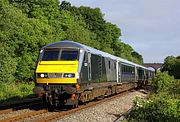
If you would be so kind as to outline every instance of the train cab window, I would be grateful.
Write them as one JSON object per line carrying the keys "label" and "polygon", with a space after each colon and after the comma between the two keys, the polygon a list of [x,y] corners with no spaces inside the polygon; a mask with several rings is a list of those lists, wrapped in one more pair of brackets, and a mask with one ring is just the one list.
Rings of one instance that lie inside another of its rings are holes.
{"label": "train cab window", "polygon": [[42,57],[42,61],[51,61],[64,60],[62,61],[67,60],[78,60],[78,58],[79,50],[73,49],[46,49],[46,51],[45,49]]}
{"label": "train cab window", "polygon": [[72,50],[62,50],[60,60],[78,60],[78,51]]}
{"label": "train cab window", "polygon": [[45,50],[42,58],[43,61],[48,61],[53,60],[51,61],[58,60],[59,52],[59,50]]}

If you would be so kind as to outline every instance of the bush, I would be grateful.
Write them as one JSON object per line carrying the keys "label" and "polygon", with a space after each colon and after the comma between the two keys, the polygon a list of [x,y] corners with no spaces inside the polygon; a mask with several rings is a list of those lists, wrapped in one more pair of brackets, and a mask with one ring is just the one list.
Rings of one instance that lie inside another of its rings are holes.
{"label": "bush", "polygon": [[169,76],[168,73],[169,72],[164,72],[162,73],[161,72],[157,73],[157,74],[153,82],[152,83],[153,88],[154,87],[156,92],[165,91],[172,85],[173,85],[173,84],[175,81],[173,76]]}
{"label": "bush", "polygon": [[172,84],[174,85],[171,85],[167,91],[170,95],[171,93],[171,96],[175,98],[179,98],[180,100],[180,80],[174,80],[176,81]]}
{"label": "bush", "polygon": [[134,107],[130,114],[129,119],[129,121],[136,121],[141,122],[139,121],[148,122],[179,122],[180,120],[180,80],[175,80],[173,77],[169,76],[167,72],[162,72],[164,73],[158,73],[155,79],[152,83],[153,86],[155,87],[156,93],[155,93],[148,97],[148,101],[146,98],[145,100],[141,99],[136,99],[134,102]]}
{"label": "bush", "polygon": [[131,121],[135,121],[142,122],[140,121],[147,122],[179,122],[180,120],[180,108],[179,103],[180,105],[180,101],[179,99],[175,99],[171,98],[166,94],[160,94],[162,95],[155,96],[150,100],[148,100],[136,99],[134,109],[131,111],[129,120]]}

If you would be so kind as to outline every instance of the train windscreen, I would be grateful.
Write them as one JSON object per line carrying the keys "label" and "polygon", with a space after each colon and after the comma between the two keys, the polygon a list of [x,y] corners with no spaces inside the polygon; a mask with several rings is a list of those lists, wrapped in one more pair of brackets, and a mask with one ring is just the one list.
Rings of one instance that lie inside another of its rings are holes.
{"label": "train windscreen", "polygon": [[59,52],[59,50],[45,50],[42,58],[43,61],[51,61],[58,60]]}
{"label": "train windscreen", "polygon": [[43,53],[42,60],[45,61],[51,61],[64,60],[62,61],[69,60],[78,60],[78,56],[79,52],[78,50],[68,49],[63,49],[53,50],[47,49],[49,50],[44,50],[44,55]]}
{"label": "train windscreen", "polygon": [[64,50],[63,52],[63,49],[61,55],[60,60],[77,60],[78,56],[78,51],[70,51]]}

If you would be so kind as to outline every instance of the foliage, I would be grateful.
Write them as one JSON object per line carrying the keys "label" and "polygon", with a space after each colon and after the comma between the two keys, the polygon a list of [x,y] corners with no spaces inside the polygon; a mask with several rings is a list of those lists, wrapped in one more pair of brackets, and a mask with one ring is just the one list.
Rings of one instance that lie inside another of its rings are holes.
{"label": "foliage", "polygon": [[0,48],[1,46],[0,51],[0,60],[1,58],[0,63],[0,68],[1,66],[0,71],[0,81],[14,81],[15,79],[14,75],[12,74],[16,72],[16,69],[17,63],[16,59],[15,59],[11,57],[6,49],[9,47],[3,43],[0,43]]}
{"label": "foliage", "polygon": [[152,84],[154,87],[156,91],[157,92],[166,91],[173,83],[174,81],[175,83],[174,77],[168,75],[168,72],[163,72],[161,73],[160,71],[158,74],[157,72],[155,79],[152,83]]}
{"label": "foliage", "polygon": [[131,46],[122,42],[118,41],[114,44],[114,51],[116,56],[121,57],[125,59],[127,59],[134,62],[139,64],[143,64],[143,59],[141,55],[140,55],[136,52],[135,52]]}
{"label": "foliage", "polygon": [[32,83],[24,83],[26,82],[21,83],[9,82],[3,83],[5,82],[0,82],[0,90],[1,88],[0,97],[0,101],[3,101],[9,99],[18,99],[26,97],[30,95],[31,94],[33,94],[32,90],[34,86],[34,85],[33,81]]}
{"label": "foliage", "polygon": [[84,27],[86,27],[86,23],[84,21],[80,20],[78,20],[78,18],[72,15],[73,14],[68,11],[64,10],[63,10],[59,13],[61,14],[60,17],[61,25],[62,29],[65,33],[65,35],[64,39],[71,40],[73,40],[77,42],[91,46],[98,46],[99,44],[95,42],[96,41],[92,38],[96,35],[90,31],[89,30]]}
{"label": "foliage", "polygon": [[162,71],[168,71],[170,75],[175,77],[176,79],[180,79],[180,72],[179,74],[180,70],[180,57],[179,59],[180,56],[175,57],[173,56],[170,56],[166,57],[164,61],[164,65]]}
{"label": "foliage", "polygon": [[22,10],[22,12],[27,14],[28,16],[28,18],[38,18],[42,20],[53,20],[58,18],[59,14],[58,8],[59,2],[58,0],[10,0],[10,4],[11,4],[16,7]]}
{"label": "foliage", "polygon": [[138,99],[135,103],[135,106],[133,110],[131,111],[130,116],[130,120],[132,121],[136,121],[141,122],[139,121],[148,122],[179,122],[180,120],[180,108],[179,106],[180,100],[178,99],[169,98],[169,96],[165,94],[159,94],[161,95],[157,95],[152,98],[150,99],[152,100],[142,100]]}
{"label": "foliage", "polygon": [[[11,79],[10,81],[11,81],[15,79],[17,81],[29,80],[30,82],[33,78],[33,72],[35,65],[35,61],[37,58],[38,52],[40,48],[41,47],[45,44],[49,43],[49,34],[51,33],[50,26],[47,24],[43,23],[39,20],[38,19],[28,18],[18,9],[8,4],[4,3],[5,4],[1,4],[0,15],[2,19],[0,21],[1,28],[0,39],[1,40],[0,44],[2,48],[0,48],[1,63],[2,69],[0,72],[0,81],[9,81],[9,80],[6,79]],[[6,72],[9,76],[5,79],[4,79]]]}
{"label": "foliage", "polygon": [[143,64],[143,60],[142,55],[141,55],[135,51],[132,51],[131,54],[133,58],[133,60],[132,61],[136,63]]}
{"label": "foliage", "polygon": [[134,121],[136,121],[141,122],[139,121],[148,122],[179,122],[180,120],[180,80],[175,80],[172,76],[168,76],[168,73],[166,72],[162,72],[164,73],[158,73],[154,81],[153,82],[153,86],[155,86],[156,92],[156,93],[151,95],[148,99],[142,100],[144,99],[136,99],[134,102],[134,107],[132,111],[130,113],[129,120],[133,122]]}

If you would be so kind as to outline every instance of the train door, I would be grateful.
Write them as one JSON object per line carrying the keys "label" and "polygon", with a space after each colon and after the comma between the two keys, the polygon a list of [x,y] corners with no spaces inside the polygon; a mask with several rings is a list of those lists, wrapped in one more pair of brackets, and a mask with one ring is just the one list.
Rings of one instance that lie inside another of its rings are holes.
{"label": "train door", "polygon": [[138,82],[138,78],[139,80],[138,75],[138,69],[135,65],[135,82]]}
{"label": "train door", "polygon": [[98,65],[99,78],[101,81],[102,75],[102,56],[100,55],[99,54]]}
{"label": "train door", "polygon": [[118,63],[118,82],[121,82],[121,66],[120,62],[116,62]]}
{"label": "train door", "polygon": [[91,54],[92,53],[88,52],[88,81],[92,80],[91,79]]}

